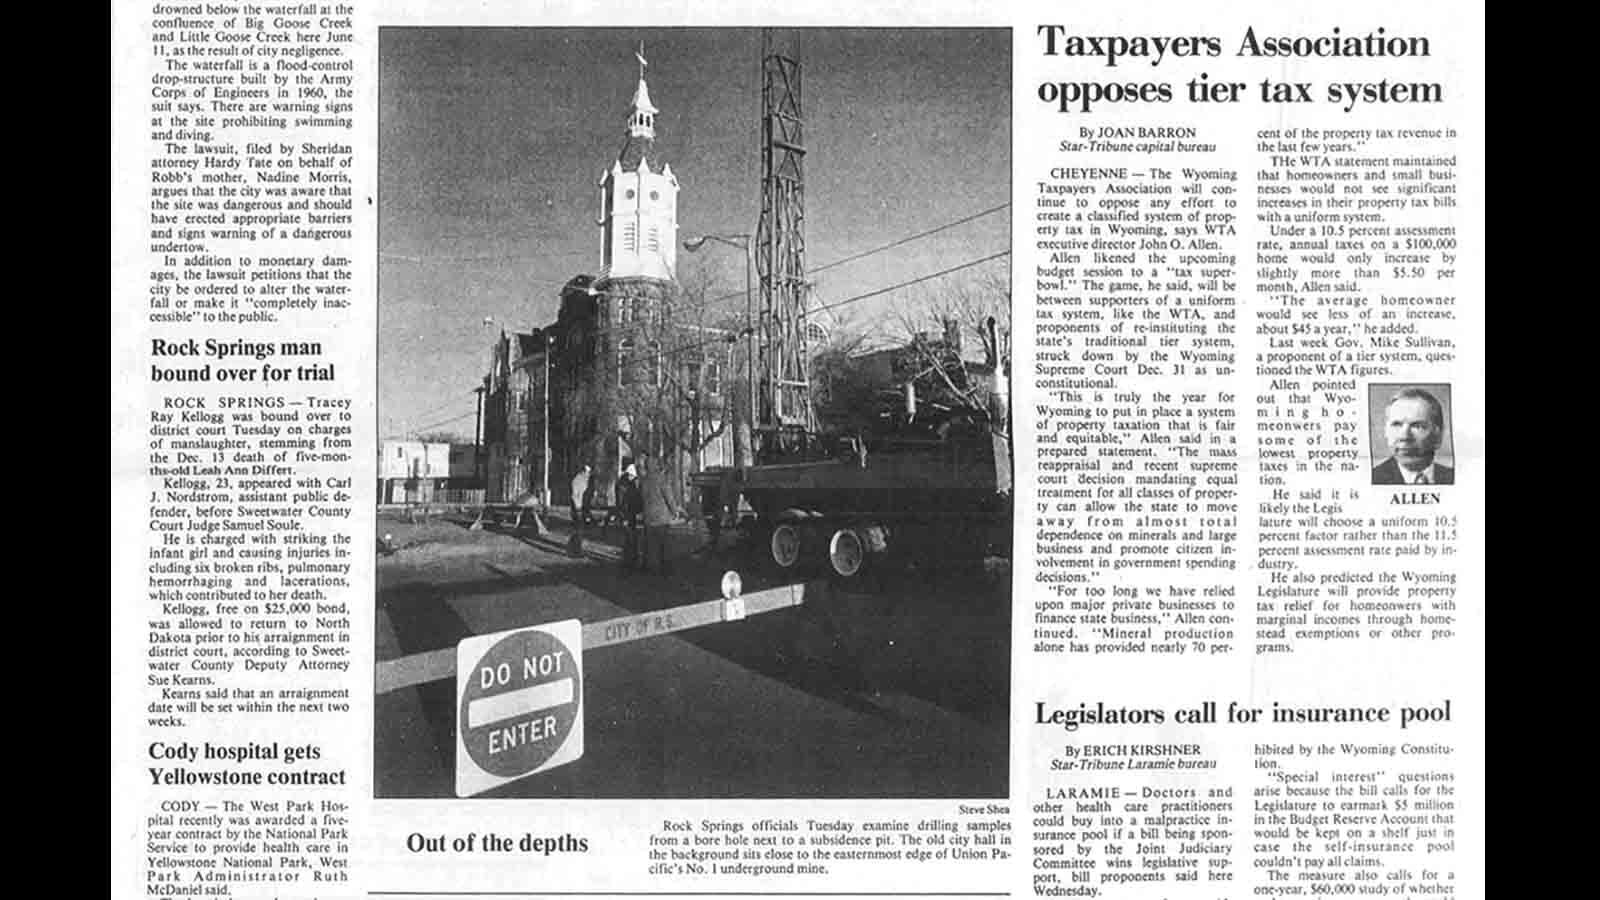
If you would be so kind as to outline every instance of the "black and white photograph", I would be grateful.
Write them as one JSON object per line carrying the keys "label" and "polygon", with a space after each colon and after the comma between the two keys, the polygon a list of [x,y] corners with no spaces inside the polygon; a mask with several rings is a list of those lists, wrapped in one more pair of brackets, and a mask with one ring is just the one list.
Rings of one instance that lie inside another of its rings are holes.
{"label": "black and white photograph", "polygon": [[1004,798],[1010,793],[1012,475],[1012,32],[1007,28],[386,28],[378,29],[378,435],[374,793],[381,798]]}
{"label": "black and white photograph", "polygon": [[1486,38],[1481,3],[990,4],[514,2],[243,3],[112,4],[111,892],[113,896],[1139,898],[1343,894],[1434,900],[1485,895],[1486,540]]}
{"label": "black and white photograph", "polygon": [[1375,383],[1369,385],[1369,437],[1372,449],[1371,484],[1376,485],[1453,485],[1456,477],[1454,445],[1452,439],[1451,391],[1449,384],[1417,384]]}

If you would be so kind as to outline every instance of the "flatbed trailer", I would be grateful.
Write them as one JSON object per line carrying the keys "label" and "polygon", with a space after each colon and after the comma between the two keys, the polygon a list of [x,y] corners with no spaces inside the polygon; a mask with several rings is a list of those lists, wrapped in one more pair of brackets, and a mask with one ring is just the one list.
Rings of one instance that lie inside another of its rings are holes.
{"label": "flatbed trailer", "polygon": [[[802,569],[820,568],[839,579],[853,579],[876,566],[900,564],[927,566],[970,564],[993,552],[1009,553],[1012,507],[1009,441],[981,421],[953,422],[940,432],[914,436],[844,437],[750,466],[709,469],[692,477],[692,485],[702,493],[703,509],[736,522],[765,565],[782,574],[798,574]],[[746,510],[745,515],[729,515],[729,510]]]}

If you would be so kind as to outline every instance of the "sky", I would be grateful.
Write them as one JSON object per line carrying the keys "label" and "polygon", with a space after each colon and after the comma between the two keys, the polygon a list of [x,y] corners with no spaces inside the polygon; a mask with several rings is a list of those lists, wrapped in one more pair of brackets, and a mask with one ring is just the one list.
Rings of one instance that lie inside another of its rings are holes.
{"label": "sky", "polygon": [[[554,320],[560,286],[575,275],[597,273],[600,257],[596,183],[621,146],[639,72],[635,52],[643,40],[650,99],[658,108],[655,147],[679,179],[679,242],[704,233],[753,234],[760,213],[760,31],[756,29],[386,29],[380,30],[379,263],[379,424],[385,438],[445,430],[472,439],[478,386],[500,329],[526,331]],[[1011,35],[1008,29],[805,29],[774,32],[774,40],[800,58],[806,145],[805,241],[813,307],[842,301],[1008,250],[1010,242],[1011,81]],[[838,308],[845,328],[881,332],[886,311],[924,291],[1010,269],[1006,257]],[[678,250],[679,277],[700,266],[714,279],[713,295],[739,294],[728,303],[743,309],[744,263],[740,250],[713,243],[694,254]],[[867,252],[970,217],[975,218],[881,252]],[[862,259],[816,272],[821,266],[865,253]]]}

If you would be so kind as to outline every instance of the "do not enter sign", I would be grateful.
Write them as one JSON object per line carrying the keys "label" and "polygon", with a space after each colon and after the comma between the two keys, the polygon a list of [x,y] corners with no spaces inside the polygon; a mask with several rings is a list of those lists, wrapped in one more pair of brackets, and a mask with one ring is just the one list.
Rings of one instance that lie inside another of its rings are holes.
{"label": "do not enter sign", "polygon": [[581,622],[571,620],[537,627],[468,638],[458,643],[456,660],[458,709],[456,761],[456,793],[462,797],[472,796],[495,786],[577,760],[583,755]]}

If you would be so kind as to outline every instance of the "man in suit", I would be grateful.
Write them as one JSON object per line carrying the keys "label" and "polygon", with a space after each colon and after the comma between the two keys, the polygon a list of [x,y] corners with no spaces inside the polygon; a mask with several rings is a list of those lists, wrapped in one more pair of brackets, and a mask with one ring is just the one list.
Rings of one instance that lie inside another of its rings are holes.
{"label": "man in suit", "polygon": [[1419,388],[1406,388],[1396,393],[1385,407],[1383,420],[1386,440],[1391,456],[1372,470],[1372,483],[1376,485],[1446,485],[1453,484],[1454,473],[1451,467],[1435,462],[1435,457],[1445,433],[1443,406],[1438,399],[1428,392]]}
{"label": "man in suit", "polygon": [[667,542],[668,530],[679,516],[668,491],[664,465],[659,459],[644,460],[644,471],[640,483],[641,502],[643,519],[642,569],[668,575],[671,569],[667,559]]}

